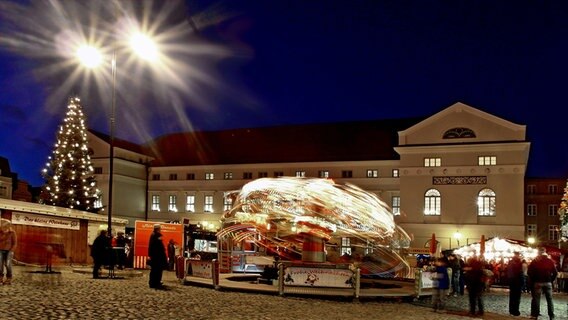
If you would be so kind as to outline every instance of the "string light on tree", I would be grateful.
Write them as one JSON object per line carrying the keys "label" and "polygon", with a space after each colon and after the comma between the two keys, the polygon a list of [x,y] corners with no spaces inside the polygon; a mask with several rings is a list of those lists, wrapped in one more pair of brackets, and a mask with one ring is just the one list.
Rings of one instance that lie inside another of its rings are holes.
{"label": "string light on tree", "polygon": [[564,189],[564,193],[560,203],[560,207],[558,211],[559,215],[560,223],[560,239],[563,241],[568,241],[568,182],[567,180],[567,184]]}
{"label": "string light on tree", "polygon": [[42,201],[47,204],[87,211],[96,212],[95,201],[100,197],[100,191],[97,186],[89,153],[85,116],[83,112],[83,108],[78,97],[71,97],[68,104],[66,116],[63,120],[57,133],[57,141],[42,173],[45,183],[42,189]]}

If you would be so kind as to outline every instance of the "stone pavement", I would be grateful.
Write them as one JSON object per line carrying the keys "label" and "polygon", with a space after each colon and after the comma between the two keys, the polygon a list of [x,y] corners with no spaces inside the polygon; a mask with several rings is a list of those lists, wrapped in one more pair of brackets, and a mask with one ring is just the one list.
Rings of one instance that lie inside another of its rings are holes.
{"label": "stone pavement", "polygon": [[[13,285],[0,286],[0,319],[183,319],[248,319],[252,320],[293,319],[386,319],[390,320],[413,319],[430,319],[435,320],[450,319],[475,319],[467,316],[467,297],[450,297],[448,303],[448,311],[443,313],[434,313],[426,301],[412,302],[393,299],[376,299],[354,302],[343,299],[325,299],[298,297],[222,291],[199,287],[181,285],[176,279],[173,272],[164,272],[164,282],[170,289],[166,291],[159,291],[148,288],[148,271],[142,271],[141,276],[113,280],[107,279],[93,280],[89,273],[74,272],[72,267],[53,267],[61,274],[49,274],[31,273],[38,268],[15,266]],[[483,319],[527,319],[530,306],[530,299],[528,295],[523,296],[521,312],[524,316],[512,317],[507,315],[507,292],[502,290],[495,290],[485,298],[487,311]],[[564,294],[555,294],[557,319],[567,319],[567,308],[568,296]]]}

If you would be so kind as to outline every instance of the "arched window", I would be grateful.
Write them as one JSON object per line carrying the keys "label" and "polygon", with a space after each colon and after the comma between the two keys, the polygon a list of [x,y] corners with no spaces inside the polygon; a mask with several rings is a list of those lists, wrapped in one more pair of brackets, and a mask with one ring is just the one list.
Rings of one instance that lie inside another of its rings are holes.
{"label": "arched window", "polygon": [[439,216],[441,213],[441,196],[439,191],[435,189],[428,189],[425,194],[424,215],[431,216]]}
{"label": "arched window", "polygon": [[477,199],[478,209],[478,216],[495,216],[495,208],[496,196],[494,191],[490,189],[486,188],[481,190],[478,195],[478,201]]}
{"label": "arched window", "polygon": [[475,132],[472,130],[468,128],[458,127],[447,130],[444,134],[442,139],[452,139],[471,138],[475,138],[476,136]]}

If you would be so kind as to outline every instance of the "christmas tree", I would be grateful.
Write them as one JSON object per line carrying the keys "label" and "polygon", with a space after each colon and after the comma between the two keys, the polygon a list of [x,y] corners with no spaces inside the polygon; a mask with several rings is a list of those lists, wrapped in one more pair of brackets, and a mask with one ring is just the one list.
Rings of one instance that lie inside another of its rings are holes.
{"label": "christmas tree", "polygon": [[97,211],[95,203],[101,193],[97,188],[89,152],[86,125],[86,118],[79,98],[71,97],[68,104],[66,116],[60,126],[56,137],[57,141],[45,167],[42,172],[45,183],[42,189],[42,198],[44,203],[57,206],[93,212]]}
{"label": "christmas tree", "polygon": [[560,220],[560,230],[561,234],[560,234],[562,242],[563,241],[568,241],[568,182],[567,180],[567,184],[564,189],[564,193],[560,203],[560,207],[558,211]]}

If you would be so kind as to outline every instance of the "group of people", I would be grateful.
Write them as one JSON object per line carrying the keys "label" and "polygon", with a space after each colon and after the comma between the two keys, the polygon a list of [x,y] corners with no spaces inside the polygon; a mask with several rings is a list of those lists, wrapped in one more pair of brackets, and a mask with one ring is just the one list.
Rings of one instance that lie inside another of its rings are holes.
{"label": "group of people", "polygon": [[[100,231],[98,236],[94,241],[91,247],[91,256],[93,259],[93,278],[96,279],[100,278],[100,270],[103,265],[109,265],[113,269],[115,265],[119,270],[124,269],[127,262],[127,256],[129,251],[129,244],[123,232],[118,232],[117,237],[109,237],[107,229]],[[112,248],[118,249],[116,251]]]}
{"label": "group of people", "polygon": [[[450,286],[454,295],[463,294],[465,285],[467,289],[469,301],[469,313],[473,316],[479,316],[484,314],[483,292],[487,290],[493,274],[490,266],[481,257],[473,256],[465,262],[460,258],[452,254],[448,257],[437,258],[433,267],[434,273],[435,290],[432,298],[434,310],[443,309]],[[540,248],[537,257],[528,264],[525,260],[522,260],[519,252],[515,252],[513,258],[508,262],[506,274],[509,286],[509,313],[514,316],[520,316],[519,308],[522,292],[530,289],[532,295],[531,306],[531,318],[536,319],[540,316],[540,301],[543,293],[546,299],[549,319],[554,319],[554,307],[552,297],[552,284],[558,275],[555,263],[547,254],[545,248]]]}

